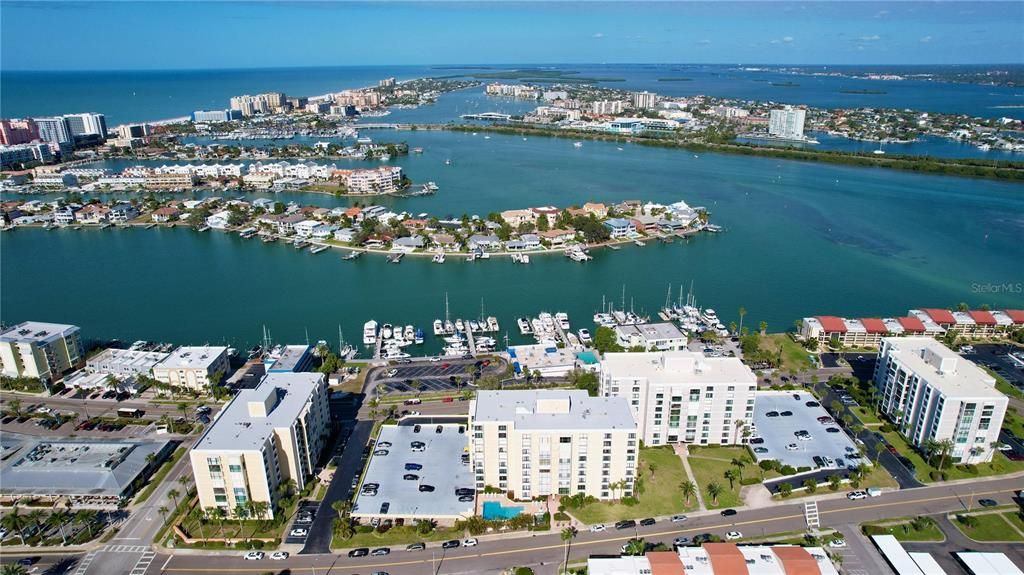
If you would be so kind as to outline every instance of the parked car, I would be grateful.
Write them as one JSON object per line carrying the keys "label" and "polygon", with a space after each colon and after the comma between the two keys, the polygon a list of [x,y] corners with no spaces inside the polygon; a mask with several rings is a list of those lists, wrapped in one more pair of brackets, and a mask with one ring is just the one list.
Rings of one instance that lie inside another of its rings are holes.
{"label": "parked car", "polygon": [[834,538],[829,542],[829,547],[834,548],[845,548],[847,545],[845,539],[839,538]]}
{"label": "parked car", "polygon": [[819,407],[820,403],[816,401],[809,401],[805,403],[806,407],[812,408]]}
{"label": "parked car", "polygon": [[290,531],[289,535],[292,537],[298,537],[300,538],[308,536],[308,530],[303,528],[295,528]]}
{"label": "parked car", "polygon": [[986,499],[979,499],[978,502],[982,507],[993,507],[998,505],[998,502],[992,499],[984,498]]}
{"label": "parked car", "polygon": [[867,498],[868,494],[864,491],[852,491],[845,496],[850,500],[858,500]]}
{"label": "parked car", "polygon": [[728,508],[730,509],[725,509],[721,511],[721,515],[724,516],[735,516],[738,512],[734,509]]}
{"label": "parked car", "polygon": [[277,551],[279,552],[274,552],[269,556],[273,560],[285,560],[289,558],[289,553],[284,551]]}
{"label": "parked car", "polygon": [[636,527],[637,523],[633,520],[624,520],[616,523],[615,528],[619,530],[625,529],[632,528]]}
{"label": "parked car", "polygon": [[756,447],[752,450],[757,454],[765,454],[769,452],[768,448],[762,447]]}
{"label": "parked car", "polygon": [[459,496],[457,501],[465,503],[475,501],[475,497],[471,495],[466,495],[464,496]]}
{"label": "parked car", "polygon": [[458,540],[450,540],[442,543],[442,549],[452,549],[457,548],[461,546],[461,542]]}
{"label": "parked car", "polygon": [[686,546],[690,544],[690,538],[686,537],[678,537],[673,540],[673,547],[679,547]]}
{"label": "parked car", "polygon": [[403,475],[403,480],[410,481],[417,481],[419,480],[419,476],[415,474],[407,474]]}
{"label": "parked car", "polygon": [[737,531],[728,531],[725,536],[726,540],[734,540],[741,539],[743,536],[741,532]]}
{"label": "parked car", "polygon": [[431,492],[435,491],[435,487],[431,485],[425,484],[423,484],[418,487],[419,492]]}
{"label": "parked car", "polygon": [[640,520],[639,524],[641,525],[639,526],[648,526],[655,525],[657,521],[653,518],[646,518],[641,520]]}
{"label": "parked car", "polygon": [[370,554],[372,556],[385,556],[390,554],[390,549],[385,547],[381,547],[383,548],[378,548],[373,550]]}
{"label": "parked car", "polygon": [[478,540],[475,538],[468,538],[463,541],[462,545],[465,547],[474,547],[478,545]]}
{"label": "parked car", "polygon": [[367,548],[357,548],[349,551],[348,556],[353,558],[358,557],[364,557],[368,555],[370,550]]}
{"label": "parked car", "polygon": [[595,524],[590,527],[590,531],[593,532],[597,533],[598,532],[602,532],[606,531],[606,526],[603,524]]}
{"label": "parked car", "polygon": [[258,551],[250,551],[244,555],[244,560],[262,560],[265,556],[264,552]]}

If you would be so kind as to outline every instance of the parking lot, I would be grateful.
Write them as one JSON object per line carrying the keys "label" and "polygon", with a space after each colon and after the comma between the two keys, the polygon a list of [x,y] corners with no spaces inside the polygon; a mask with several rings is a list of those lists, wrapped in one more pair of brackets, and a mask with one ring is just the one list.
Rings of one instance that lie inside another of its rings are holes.
{"label": "parking lot", "polygon": [[1007,355],[1012,351],[1020,353],[1020,349],[1009,345],[980,344],[975,346],[973,353],[960,353],[966,358],[978,364],[988,367],[1019,389],[1024,390],[1024,365],[1016,362]]}
{"label": "parking lot", "polygon": [[[757,435],[764,443],[751,442],[757,460],[774,459],[783,464],[798,468],[803,466],[812,468],[821,467],[813,461],[815,456],[828,457],[834,461],[834,467],[839,468],[858,463],[847,459],[850,450],[856,452],[856,447],[848,435],[840,429],[838,423],[822,424],[816,418],[829,416],[822,406],[808,407],[806,402],[817,401],[811,394],[804,392],[759,392],[757,396],[754,419]],[[794,434],[800,430],[807,430],[811,439],[801,440]],[[838,428],[839,432],[827,433],[826,428]],[[768,413],[779,413],[770,417]],[[757,453],[765,448],[765,453]]]}
{"label": "parking lot", "polygon": [[380,394],[403,394],[448,392],[457,393],[475,379],[474,372],[493,374],[500,373],[505,370],[505,362],[496,359],[478,360],[442,359],[434,362],[421,362],[392,365],[371,369],[367,376],[367,390],[375,388]]}
{"label": "parking lot", "polygon": [[[407,520],[419,518],[450,520],[473,515],[475,501],[460,502],[455,492],[459,488],[473,488],[475,483],[469,465],[461,463],[462,455],[468,452],[468,442],[464,423],[435,424],[431,423],[413,424],[414,418],[408,418],[401,424],[382,427],[355,503],[352,515],[359,518],[401,518]],[[365,494],[365,486],[372,483],[379,484],[376,495]],[[423,442],[423,451],[413,451],[412,442]],[[421,491],[421,486],[433,487],[433,491]],[[388,451],[386,455],[380,454],[382,449]]]}
{"label": "parking lot", "polygon": [[301,545],[305,544],[307,535],[291,536],[296,529],[305,530],[308,535],[313,522],[313,518],[318,510],[319,506],[319,502],[315,501],[301,501],[297,509],[294,520],[285,534],[284,543]]}

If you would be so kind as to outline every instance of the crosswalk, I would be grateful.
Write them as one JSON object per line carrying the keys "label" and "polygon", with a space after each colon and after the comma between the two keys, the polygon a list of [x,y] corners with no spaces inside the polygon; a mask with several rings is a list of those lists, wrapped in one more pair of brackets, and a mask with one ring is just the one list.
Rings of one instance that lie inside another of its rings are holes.
{"label": "crosswalk", "polygon": [[89,566],[95,557],[98,551],[91,551],[86,554],[76,570],[74,575],[84,575],[86,572]]}
{"label": "crosswalk", "polygon": [[820,527],[820,519],[817,502],[815,501],[807,501],[804,505],[804,514],[806,522],[808,528],[815,528]]}
{"label": "crosswalk", "polygon": [[125,545],[121,544],[119,545],[108,545],[100,549],[100,551],[109,552],[138,553],[144,553],[151,548],[147,546],[137,545]]}
{"label": "crosswalk", "polygon": [[147,549],[142,555],[131,571],[129,575],[144,575],[156,556],[155,552]]}

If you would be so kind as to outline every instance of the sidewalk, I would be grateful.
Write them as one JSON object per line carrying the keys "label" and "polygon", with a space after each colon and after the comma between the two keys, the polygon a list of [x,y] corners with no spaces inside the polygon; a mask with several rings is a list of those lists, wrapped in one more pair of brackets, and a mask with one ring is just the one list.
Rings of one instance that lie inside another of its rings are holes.
{"label": "sidewalk", "polygon": [[677,443],[673,445],[673,447],[676,454],[680,459],[683,465],[684,469],[691,481],[697,486],[695,494],[698,506],[698,511],[705,511],[707,510],[701,491],[700,486],[696,484],[695,477],[688,460],[688,449],[686,444],[682,443]]}

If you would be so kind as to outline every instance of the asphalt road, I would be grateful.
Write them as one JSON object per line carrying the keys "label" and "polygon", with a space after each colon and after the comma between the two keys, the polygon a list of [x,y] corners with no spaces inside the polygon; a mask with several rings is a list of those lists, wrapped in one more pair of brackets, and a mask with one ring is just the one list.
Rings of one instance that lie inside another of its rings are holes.
{"label": "asphalt road", "polygon": [[[534,567],[538,573],[553,573],[562,557],[563,549],[558,533],[528,537],[505,536],[489,540],[483,539],[478,547],[454,549],[444,553],[436,542],[420,553],[398,550],[386,558],[349,558],[345,555],[297,555],[285,561],[273,562],[268,559],[257,562],[243,561],[241,552],[213,557],[206,555],[186,555],[158,556],[146,573],[154,575],[158,573],[202,574],[209,573],[260,573],[287,568],[291,574],[365,573],[384,570],[392,575],[421,575],[432,568],[432,562],[437,561],[438,573],[492,573],[514,564]],[[943,514],[965,509],[982,497],[993,498],[1001,504],[1013,503],[1013,493],[1024,487],[1024,478],[1001,478],[951,486],[944,485],[891,493],[861,501],[850,501],[844,498],[818,502],[822,527],[840,526],[888,517]],[[616,554],[624,541],[638,535],[651,542],[670,542],[675,536],[711,533],[721,535],[730,530],[738,530],[748,537],[759,537],[765,534],[805,529],[802,503],[793,503],[741,512],[727,519],[715,514],[694,517],[682,524],[671,524],[664,520],[651,527],[601,533],[581,532],[573,542],[570,554],[571,559],[583,559],[592,554]]]}
{"label": "asphalt road", "polygon": [[[384,394],[392,392],[407,394],[421,391],[427,393],[448,391],[454,394],[459,391],[460,385],[451,381],[452,376],[463,383],[472,377],[466,371],[467,366],[471,368],[480,360],[443,358],[438,362],[416,361],[406,364],[392,364],[387,366],[368,368],[362,392],[368,397],[375,397],[375,390],[379,387]],[[485,374],[491,375],[503,373],[506,369],[505,361],[495,357],[489,357],[490,363],[484,370]],[[395,374],[389,375],[393,369]]]}

